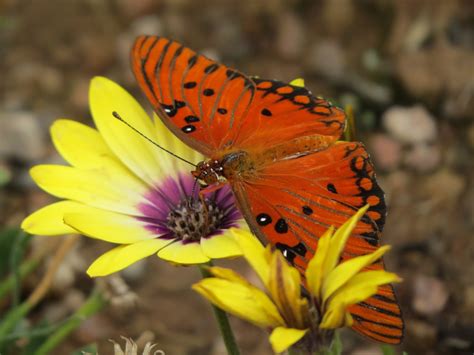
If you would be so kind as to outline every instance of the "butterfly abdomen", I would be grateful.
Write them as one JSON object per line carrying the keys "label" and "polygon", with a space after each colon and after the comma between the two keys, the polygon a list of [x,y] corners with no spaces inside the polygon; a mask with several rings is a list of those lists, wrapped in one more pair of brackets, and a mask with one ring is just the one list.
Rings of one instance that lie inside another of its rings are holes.
{"label": "butterfly abdomen", "polygon": [[297,138],[285,143],[275,146],[260,153],[255,156],[254,160],[257,166],[264,166],[267,164],[282,160],[291,159],[295,158],[299,156],[303,156],[323,150],[335,142],[334,137],[319,135],[315,135],[311,136],[308,136]]}

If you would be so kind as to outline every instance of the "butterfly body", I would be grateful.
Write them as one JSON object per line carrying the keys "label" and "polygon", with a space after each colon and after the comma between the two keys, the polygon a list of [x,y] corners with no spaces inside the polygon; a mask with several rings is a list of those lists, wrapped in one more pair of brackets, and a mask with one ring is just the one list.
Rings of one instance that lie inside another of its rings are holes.
{"label": "butterfly body", "polygon": [[[207,58],[176,42],[153,36],[141,36],[136,40],[132,53],[132,66],[138,82],[166,126],[185,143],[210,158],[198,164],[192,175],[210,185],[230,184],[240,209],[251,229],[262,241],[267,241],[282,251],[285,258],[303,274],[309,261],[316,251],[319,237],[332,225],[338,227],[364,205],[369,204],[369,208],[352,233],[342,257],[346,259],[372,252],[380,246],[380,235],[385,222],[386,208],[383,192],[377,183],[373,167],[367,152],[361,143],[339,141],[344,129],[345,113],[321,97],[315,97],[304,87],[273,80],[250,77]],[[354,320],[353,329],[373,339],[387,343],[399,344],[403,336],[403,321],[392,286],[382,286],[376,296],[349,308]],[[369,267],[373,269],[382,269],[384,265],[381,261]]]}

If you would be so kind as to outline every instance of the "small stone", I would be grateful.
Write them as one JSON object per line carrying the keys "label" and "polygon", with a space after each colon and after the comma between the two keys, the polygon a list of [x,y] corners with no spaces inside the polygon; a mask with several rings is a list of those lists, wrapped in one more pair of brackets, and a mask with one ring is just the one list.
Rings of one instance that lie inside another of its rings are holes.
{"label": "small stone", "polygon": [[398,167],[401,160],[401,147],[400,143],[396,140],[385,134],[375,134],[370,138],[369,144],[371,149],[370,151],[372,154],[377,167],[378,168],[389,171],[395,170]]}
{"label": "small stone", "polygon": [[459,175],[448,169],[443,169],[430,176],[429,177],[424,184],[421,192],[423,196],[430,197],[433,203],[446,204],[445,207],[449,204],[453,204],[457,203],[457,200],[466,188],[466,181],[463,176]]}
{"label": "small stone", "polygon": [[384,127],[391,135],[402,143],[413,144],[425,142],[433,142],[437,137],[437,129],[435,120],[425,108],[421,106],[407,107],[393,106],[384,113],[382,119]]}
{"label": "small stone", "polygon": [[46,149],[45,144],[45,139],[38,117],[31,112],[25,111],[16,111],[8,112],[0,112],[0,159],[9,159],[14,158],[26,162],[33,162],[43,157]]}
{"label": "small stone", "polygon": [[309,54],[308,65],[310,69],[332,80],[339,81],[343,79],[346,72],[346,56],[342,47],[335,41],[326,39],[319,41],[314,45]]}
{"label": "small stone", "polygon": [[125,16],[133,18],[147,13],[151,11],[156,6],[155,1],[151,0],[118,0],[117,3],[120,12]]}
{"label": "small stone", "polygon": [[147,265],[147,259],[143,259],[135,263],[124,269],[121,273],[126,282],[136,282],[143,278],[145,276]]}
{"label": "small stone", "polygon": [[163,31],[163,25],[161,20],[158,16],[154,15],[144,16],[139,18],[133,22],[130,26],[129,32],[132,37],[136,37],[136,36],[144,34],[153,35],[162,35]]}
{"label": "small stone", "polygon": [[474,123],[471,123],[468,130],[468,140],[471,147],[472,148],[474,149]]}
{"label": "small stone", "polygon": [[426,347],[430,346],[426,344],[432,344],[436,339],[436,332],[437,334],[436,328],[432,325],[423,321],[412,319],[407,324],[407,333],[412,334],[414,338],[418,339],[418,341],[426,343],[425,346]]}
{"label": "small stone", "polygon": [[440,280],[436,278],[423,275],[417,275],[414,280],[414,289],[413,306],[414,310],[420,314],[428,316],[433,316],[442,311],[448,299],[449,295],[448,291],[444,283]]}
{"label": "small stone", "polygon": [[438,167],[441,161],[441,152],[438,145],[430,144],[426,144],[422,143],[420,144],[416,144],[406,155],[404,160],[406,165],[418,172],[428,172],[433,170]]}
{"label": "small stone", "polygon": [[278,23],[279,23],[276,42],[277,49],[281,56],[286,59],[292,59],[299,58],[304,48],[305,40],[305,32],[302,26],[302,20],[297,17],[293,12],[283,12],[280,17]]}
{"label": "small stone", "polygon": [[39,77],[40,85],[43,90],[51,95],[55,95],[60,93],[64,86],[63,76],[62,76],[61,72],[51,67],[43,67],[40,71],[41,75]]}
{"label": "small stone", "polygon": [[70,101],[75,109],[82,111],[87,111],[89,103],[88,98],[89,87],[90,81],[85,79],[80,79],[75,82],[72,91],[70,95]]}
{"label": "small stone", "polygon": [[468,314],[472,316],[474,316],[474,285],[469,285],[471,286],[467,286],[464,292],[464,311]]}

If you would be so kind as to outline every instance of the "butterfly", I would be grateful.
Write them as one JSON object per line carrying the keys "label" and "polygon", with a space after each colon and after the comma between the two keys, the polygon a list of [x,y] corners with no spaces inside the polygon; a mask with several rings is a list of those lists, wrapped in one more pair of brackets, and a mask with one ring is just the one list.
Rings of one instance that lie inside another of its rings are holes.
{"label": "butterfly", "polygon": [[[362,206],[369,204],[369,208],[352,233],[343,255],[345,259],[373,251],[379,247],[379,238],[385,222],[386,208],[383,192],[377,183],[370,157],[361,142],[339,142],[345,126],[345,112],[321,97],[315,97],[306,88],[278,81],[246,76],[240,72],[200,55],[177,42],[154,36],[141,36],[136,39],[131,53],[132,67],[137,81],[158,114],[169,129],[185,143],[210,159],[198,164],[194,175],[211,186],[230,184],[238,205],[253,233],[263,241],[268,241],[283,253],[286,259],[302,273],[316,250],[318,239],[331,225],[340,226]],[[381,286],[376,295],[349,308],[354,320],[352,329],[377,341],[393,344],[400,344],[404,330],[403,320],[392,286]],[[370,268],[381,270],[384,266],[381,260]]]}

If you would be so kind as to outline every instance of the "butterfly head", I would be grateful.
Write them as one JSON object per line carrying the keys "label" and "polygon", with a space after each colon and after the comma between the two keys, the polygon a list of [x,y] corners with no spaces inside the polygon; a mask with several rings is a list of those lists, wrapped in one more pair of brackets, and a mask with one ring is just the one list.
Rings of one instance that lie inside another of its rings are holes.
{"label": "butterfly head", "polygon": [[224,169],[220,161],[215,159],[210,159],[212,160],[204,161],[198,163],[195,170],[191,172],[194,177],[200,181],[204,182],[207,185],[212,185],[224,179],[223,174]]}

